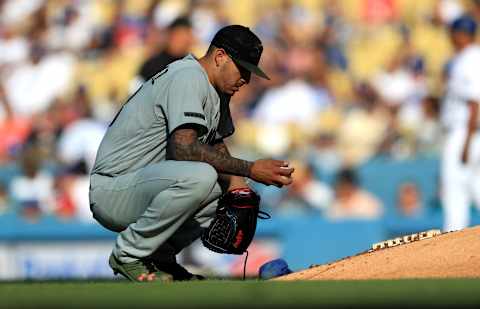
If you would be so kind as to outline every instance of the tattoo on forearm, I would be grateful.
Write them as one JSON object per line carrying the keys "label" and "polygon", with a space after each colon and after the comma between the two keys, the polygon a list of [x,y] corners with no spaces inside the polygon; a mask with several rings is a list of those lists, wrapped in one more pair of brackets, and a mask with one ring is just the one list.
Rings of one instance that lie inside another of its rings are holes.
{"label": "tattoo on forearm", "polygon": [[208,163],[214,167],[219,173],[249,177],[250,172],[251,162],[235,158],[230,155],[226,147],[222,142],[213,146],[205,145],[198,142],[196,130],[190,129],[177,129],[169,139],[167,146],[167,159],[190,161],[199,161]]}
{"label": "tattoo on forearm", "polygon": [[[219,173],[218,176],[218,181],[223,191],[227,191],[231,183],[231,179],[233,175],[231,175],[223,173]],[[214,144],[213,147],[215,150],[226,155],[231,156],[230,152],[229,151],[225,144],[224,144],[222,140],[221,142]]]}

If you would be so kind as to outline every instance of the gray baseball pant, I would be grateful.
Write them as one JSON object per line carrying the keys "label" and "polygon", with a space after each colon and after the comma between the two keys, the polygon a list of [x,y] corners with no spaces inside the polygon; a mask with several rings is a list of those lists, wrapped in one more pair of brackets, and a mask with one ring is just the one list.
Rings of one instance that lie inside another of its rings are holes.
{"label": "gray baseball pant", "polygon": [[214,216],[218,199],[222,193],[221,188],[217,181],[218,175],[215,169],[211,165],[202,162],[178,161],[163,161],[142,168],[135,172],[115,177],[104,176],[96,174],[91,175],[90,205],[94,218],[107,229],[118,232],[113,254],[122,262],[128,263],[138,259],[153,256],[166,261],[174,260],[177,253],[190,244],[200,236],[203,228],[207,227]]}

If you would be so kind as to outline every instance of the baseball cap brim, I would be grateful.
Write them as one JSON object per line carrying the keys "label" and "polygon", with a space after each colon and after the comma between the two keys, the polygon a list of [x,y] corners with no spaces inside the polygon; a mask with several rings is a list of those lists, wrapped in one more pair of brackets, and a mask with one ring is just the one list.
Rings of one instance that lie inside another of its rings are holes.
{"label": "baseball cap brim", "polygon": [[253,64],[237,58],[230,55],[230,56],[236,64],[251,72],[260,77],[265,79],[270,80],[270,78],[257,66]]}

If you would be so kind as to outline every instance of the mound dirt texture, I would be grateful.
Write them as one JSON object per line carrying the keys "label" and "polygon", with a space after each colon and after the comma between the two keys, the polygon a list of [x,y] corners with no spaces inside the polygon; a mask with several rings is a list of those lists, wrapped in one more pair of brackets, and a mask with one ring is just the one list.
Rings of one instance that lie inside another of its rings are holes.
{"label": "mound dirt texture", "polygon": [[364,253],[328,264],[317,266],[274,279],[280,281],[303,280],[351,280],[382,279],[429,278],[480,278],[480,226],[454,232],[444,233],[434,237],[376,251]]}

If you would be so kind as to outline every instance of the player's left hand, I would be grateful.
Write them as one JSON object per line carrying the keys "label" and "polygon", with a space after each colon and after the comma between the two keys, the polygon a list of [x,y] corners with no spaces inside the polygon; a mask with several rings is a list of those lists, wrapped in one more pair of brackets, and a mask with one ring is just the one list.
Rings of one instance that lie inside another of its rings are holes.
{"label": "player's left hand", "polygon": [[215,252],[233,254],[242,254],[246,251],[254,237],[259,213],[260,196],[254,191],[247,187],[233,190],[226,193],[219,198],[215,217],[212,221],[207,229],[202,234],[201,239],[205,247]]}

